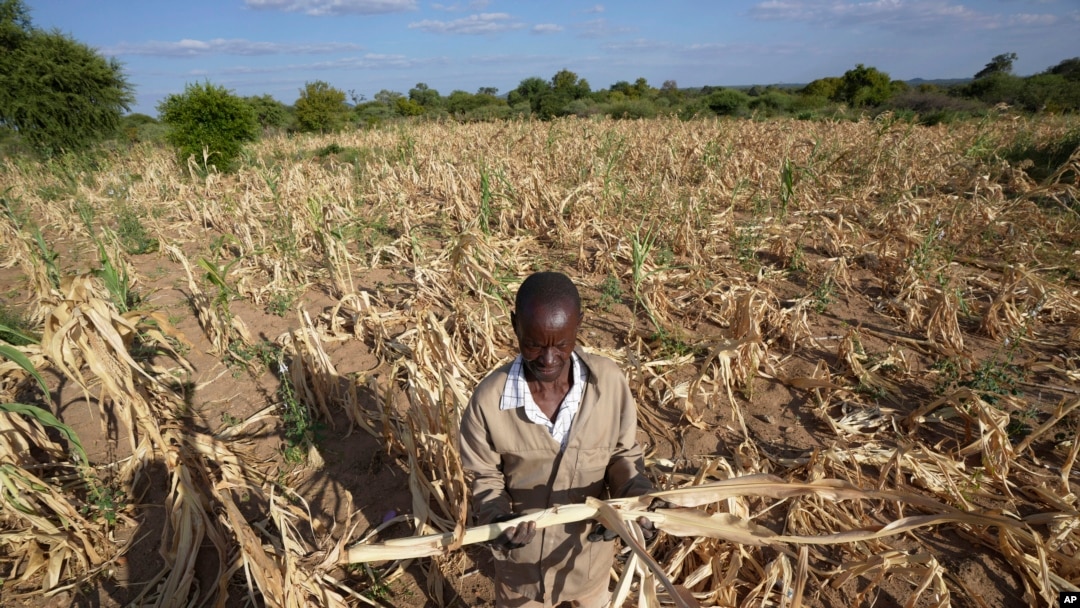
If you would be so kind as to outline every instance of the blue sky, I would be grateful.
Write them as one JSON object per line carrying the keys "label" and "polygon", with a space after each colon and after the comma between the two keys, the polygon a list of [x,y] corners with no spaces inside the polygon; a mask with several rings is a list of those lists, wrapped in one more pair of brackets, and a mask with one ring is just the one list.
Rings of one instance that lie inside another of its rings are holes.
{"label": "blue sky", "polygon": [[58,29],[122,62],[137,95],[133,111],[156,115],[156,104],[170,93],[182,92],[186,83],[208,80],[244,95],[268,94],[292,104],[305,82],[317,80],[372,98],[382,88],[404,93],[421,81],[445,95],[456,89],[474,92],[480,87],[495,87],[505,94],[529,76],[548,78],[564,67],[587,79],[594,90],[643,77],[657,87],[670,78],[682,86],[768,84],[801,82],[842,74],[859,63],[876,67],[897,79],[970,77],[998,53],[1017,52],[1016,73],[1029,76],[1080,53],[1080,2],[1073,0],[689,0],[601,2],[478,0],[230,0],[27,0],[34,25],[44,29]]}

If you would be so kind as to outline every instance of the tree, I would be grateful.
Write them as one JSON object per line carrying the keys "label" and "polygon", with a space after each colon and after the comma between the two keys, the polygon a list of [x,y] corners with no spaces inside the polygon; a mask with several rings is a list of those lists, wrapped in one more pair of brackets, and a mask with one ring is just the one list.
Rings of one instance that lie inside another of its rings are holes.
{"label": "tree", "polygon": [[426,83],[420,82],[414,88],[409,90],[409,100],[427,109],[433,109],[439,106],[442,100],[438,91],[429,87]]}
{"label": "tree", "polygon": [[831,100],[836,100],[839,98],[838,93],[843,82],[842,78],[834,77],[827,77],[812,81],[801,90],[800,94],[810,97],[819,97]]}
{"label": "tree", "polygon": [[1071,81],[1080,81],[1080,57],[1073,57],[1075,58],[1066,59],[1045,71],[1048,74],[1060,75]]}
{"label": "tree", "polygon": [[28,9],[21,0],[2,0],[0,4],[0,48],[9,51],[14,51],[22,41],[26,39],[33,28]]}
{"label": "tree", "polygon": [[83,149],[116,132],[122,115],[134,100],[133,89],[126,79],[121,65],[114,59],[105,59],[95,50],[56,31],[44,32],[33,27],[26,7],[21,0],[0,0],[0,127],[14,131],[45,155]]}
{"label": "tree", "polygon": [[243,98],[245,102],[249,104],[253,110],[258,122],[263,129],[281,129],[286,127],[290,121],[290,115],[288,107],[270,95],[266,94],[261,96],[251,96]]}
{"label": "tree", "polygon": [[722,116],[741,114],[747,106],[750,100],[749,96],[741,91],[734,89],[724,89],[710,93],[704,100],[706,106],[716,114]]}
{"label": "tree", "polygon": [[480,95],[494,97],[498,94],[498,88],[494,87],[480,87],[477,91],[476,95]]}
{"label": "tree", "polygon": [[672,103],[676,103],[681,102],[684,96],[683,92],[679,90],[677,82],[672,79],[664,81],[660,89],[660,96],[667,99]]}
{"label": "tree", "polygon": [[383,89],[376,93],[374,97],[375,102],[384,104],[388,106],[392,106],[398,98],[404,96],[400,93]]}
{"label": "tree", "polygon": [[412,100],[402,96],[395,99],[394,104],[394,110],[398,115],[407,117],[414,116],[419,116],[425,113],[424,107]]}
{"label": "tree", "polygon": [[567,102],[585,97],[591,92],[590,84],[583,78],[579,78],[577,74],[567,69],[563,69],[556,73],[551,80],[551,89],[556,95]]}
{"label": "tree", "polygon": [[298,126],[302,131],[326,133],[340,130],[348,121],[350,110],[345,101],[345,93],[323,81],[305,82],[305,88],[300,90],[300,96],[294,104],[294,109]]}
{"label": "tree", "polygon": [[1042,111],[1059,112],[1080,110],[1080,82],[1068,80],[1063,74],[1039,74],[1024,79],[1023,87],[1018,97],[1018,102],[1026,109],[1033,112]]}
{"label": "tree", "polygon": [[1017,60],[1017,53],[1011,52],[997,55],[981,70],[973,78],[980,79],[997,74],[1012,74],[1013,63]]}
{"label": "tree", "polygon": [[840,98],[833,101],[843,101],[853,106],[859,107],[880,105],[890,98],[893,91],[889,75],[872,67],[867,67],[862,64],[858,64],[855,68],[847,71],[841,79],[841,83],[835,95]]}
{"label": "tree", "polygon": [[539,115],[542,103],[545,97],[550,97],[552,93],[551,86],[546,80],[538,77],[531,77],[522,80],[516,88],[508,94],[508,102],[511,106],[515,106],[521,103],[527,103],[533,113]]}
{"label": "tree", "polygon": [[165,140],[177,148],[180,162],[194,156],[197,162],[203,161],[221,171],[231,171],[244,143],[257,140],[259,133],[259,125],[254,111],[248,103],[225,88],[206,82],[187,85],[183,94],[172,94],[158,105],[160,119],[171,127]]}

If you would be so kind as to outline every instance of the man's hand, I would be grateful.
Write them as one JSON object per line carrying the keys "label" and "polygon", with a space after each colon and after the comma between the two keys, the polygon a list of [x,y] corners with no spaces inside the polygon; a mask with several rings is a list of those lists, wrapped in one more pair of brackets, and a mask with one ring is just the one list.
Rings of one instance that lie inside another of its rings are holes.
{"label": "man's hand", "polygon": [[[531,542],[535,535],[536,531],[536,526],[535,521],[527,521],[507,529],[501,534],[490,542],[490,544],[500,549],[506,550],[519,549]],[[492,523],[497,523],[516,518],[520,514],[513,513],[493,518]]]}
{"label": "man's hand", "polygon": [[[594,542],[604,541],[606,542],[614,540],[618,535],[616,532],[608,529],[600,523],[596,523],[591,531],[587,536],[587,540]],[[642,532],[644,540],[647,542],[651,541],[657,534],[657,530],[651,520],[643,516],[637,519],[636,522]],[[646,509],[648,511],[654,511],[659,508],[672,508],[674,505],[660,498],[655,498]]]}
{"label": "man's hand", "polygon": [[[607,542],[614,540],[618,535],[615,531],[609,529],[597,522],[587,537],[587,540],[594,542],[602,541]],[[650,541],[656,536],[657,530],[651,521],[644,516],[639,518],[635,521],[642,531],[643,537],[646,542]]]}

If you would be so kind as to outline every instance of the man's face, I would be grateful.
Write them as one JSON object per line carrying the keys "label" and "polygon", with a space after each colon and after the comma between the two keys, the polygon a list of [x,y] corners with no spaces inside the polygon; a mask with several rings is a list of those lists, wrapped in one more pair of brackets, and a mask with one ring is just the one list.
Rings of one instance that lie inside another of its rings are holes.
{"label": "man's face", "polygon": [[568,377],[568,368],[576,341],[576,334],[583,315],[571,302],[528,302],[512,316],[512,321],[522,357],[527,379],[543,382],[549,382]]}

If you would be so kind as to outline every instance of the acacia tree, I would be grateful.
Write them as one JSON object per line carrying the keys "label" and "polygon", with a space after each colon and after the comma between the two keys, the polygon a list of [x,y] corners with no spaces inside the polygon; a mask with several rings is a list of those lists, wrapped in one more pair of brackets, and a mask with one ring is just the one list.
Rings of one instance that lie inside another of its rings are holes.
{"label": "acacia tree", "polygon": [[33,27],[23,0],[0,0],[0,127],[14,131],[45,155],[83,149],[116,132],[122,115],[134,100],[133,89],[126,79],[120,63],[114,59],[106,59],[95,50],[56,31],[46,32]]}
{"label": "acacia tree", "polygon": [[349,119],[350,109],[345,100],[345,93],[320,80],[306,83],[294,105],[294,110],[298,126],[303,131],[326,133],[340,130]]}
{"label": "acacia tree", "polygon": [[998,55],[992,58],[988,64],[973,77],[977,80],[998,74],[1011,74],[1014,63],[1018,58],[1016,53],[1011,52]]}

